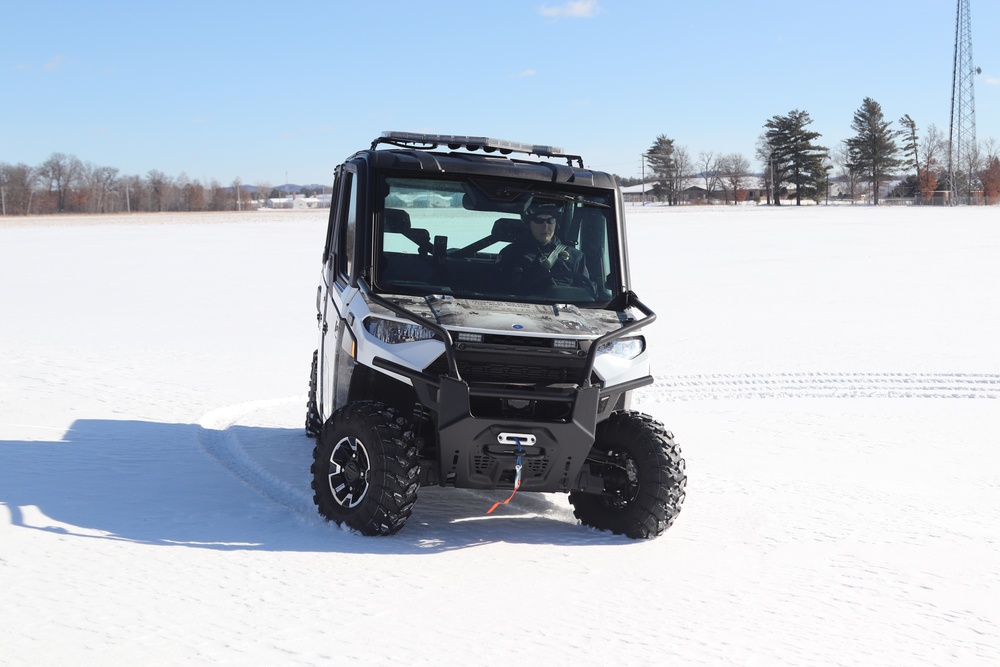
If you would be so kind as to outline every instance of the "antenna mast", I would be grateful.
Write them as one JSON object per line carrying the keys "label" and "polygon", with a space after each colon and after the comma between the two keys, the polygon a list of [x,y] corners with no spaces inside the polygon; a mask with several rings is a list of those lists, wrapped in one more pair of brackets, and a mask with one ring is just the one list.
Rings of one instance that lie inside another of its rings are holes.
{"label": "antenna mast", "polygon": [[971,202],[974,159],[976,153],[975,120],[975,108],[973,78],[977,71],[973,65],[970,0],[957,0],[957,7],[949,143],[949,177],[953,204],[957,203],[957,196],[961,191],[956,179],[962,179],[965,192]]}

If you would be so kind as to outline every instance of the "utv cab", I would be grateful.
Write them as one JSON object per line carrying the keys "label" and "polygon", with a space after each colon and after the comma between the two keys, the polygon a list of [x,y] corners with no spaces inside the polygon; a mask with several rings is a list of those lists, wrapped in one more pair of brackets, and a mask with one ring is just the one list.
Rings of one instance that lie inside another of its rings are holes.
{"label": "utv cab", "polygon": [[[499,490],[498,501],[517,492],[567,493],[577,518],[586,525],[635,538],[657,537],[675,520],[685,496],[685,464],[671,433],[650,417],[630,410],[630,392],[651,382],[647,344],[641,332],[656,316],[631,290],[621,196],[613,176],[584,168],[582,158],[557,148],[478,137],[387,132],[337,167],[316,302],[320,341],[313,356],[305,432],[317,439],[312,467],[314,499],[321,516],[367,535],[388,535],[400,530],[411,514],[420,486]],[[556,234],[548,244],[531,237],[532,214],[543,207]]]}

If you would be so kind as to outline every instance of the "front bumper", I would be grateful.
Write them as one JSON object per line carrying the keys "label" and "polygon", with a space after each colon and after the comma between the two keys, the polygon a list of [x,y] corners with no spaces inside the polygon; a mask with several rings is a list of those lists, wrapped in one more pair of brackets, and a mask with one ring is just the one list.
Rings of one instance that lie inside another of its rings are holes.
{"label": "front bumper", "polygon": [[[577,382],[522,385],[463,380],[450,331],[373,294],[362,286],[367,297],[396,314],[433,329],[444,343],[446,368],[434,375],[376,356],[371,364],[389,373],[409,379],[420,403],[433,413],[437,431],[437,469],[426,471],[425,481],[447,486],[478,489],[514,488],[519,461],[521,466],[519,490],[540,492],[601,491],[587,487],[597,482],[585,465],[595,441],[597,424],[625,406],[628,391],[653,383],[653,378],[648,375],[606,387],[591,381],[597,352],[601,344],[624,337],[651,323],[656,315],[628,292],[625,307],[636,307],[646,316],[592,341]],[[532,407],[519,414],[520,405]],[[499,411],[489,405],[502,405]]]}

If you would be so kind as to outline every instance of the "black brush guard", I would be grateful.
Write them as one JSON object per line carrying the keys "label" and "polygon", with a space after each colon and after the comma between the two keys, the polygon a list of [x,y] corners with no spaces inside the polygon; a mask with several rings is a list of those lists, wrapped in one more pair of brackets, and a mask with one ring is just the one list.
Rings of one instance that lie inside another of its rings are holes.
{"label": "black brush guard", "polygon": [[[652,323],[657,316],[629,290],[616,299],[616,310],[635,308],[645,316],[591,341],[581,384],[558,384],[528,388],[515,388],[489,383],[466,382],[461,376],[453,340],[448,330],[374,293],[362,279],[358,284],[365,298],[399,316],[435,332],[444,343],[447,374],[435,376],[377,357],[372,361],[375,367],[410,379],[421,404],[436,415],[438,449],[438,471],[429,477],[443,486],[479,489],[513,488],[517,477],[516,465],[521,464],[519,490],[539,492],[603,491],[603,481],[591,475],[584,465],[594,443],[597,424],[611,415],[627,392],[654,382],[650,376],[611,386],[602,386],[591,381],[598,348],[605,344],[626,336]],[[545,420],[522,418],[477,417],[471,408],[472,398],[487,398],[507,401],[563,403],[567,406],[565,419]]]}

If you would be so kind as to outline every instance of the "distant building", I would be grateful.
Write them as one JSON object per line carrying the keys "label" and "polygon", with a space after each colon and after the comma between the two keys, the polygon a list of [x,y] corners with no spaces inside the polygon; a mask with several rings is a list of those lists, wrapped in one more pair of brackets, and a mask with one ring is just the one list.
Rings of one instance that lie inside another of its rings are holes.
{"label": "distant building", "polygon": [[664,201],[663,198],[655,197],[652,191],[657,182],[648,182],[648,183],[624,187],[621,188],[623,199],[625,203],[650,203]]}
{"label": "distant building", "polygon": [[[692,185],[680,191],[677,197],[677,204],[722,204],[733,199],[732,193],[727,194],[724,190],[718,187],[710,192],[700,186]],[[666,203],[666,197],[654,195],[653,189],[659,182],[648,182],[646,183],[622,188],[623,200],[627,203]],[[754,176],[750,176],[743,180],[745,184],[738,197],[739,201],[755,201],[766,196],[761,178]],[[691,177],[684,180],[694,180],[701,177]]]}
{"label": "distant building", "polygon": [[290,196],[278,198],[269,198],[267,201],[267,208],[278,209],[326,208],[331,208],[332,194],[319,194],[313,197],[308,197],[295,194]]}

